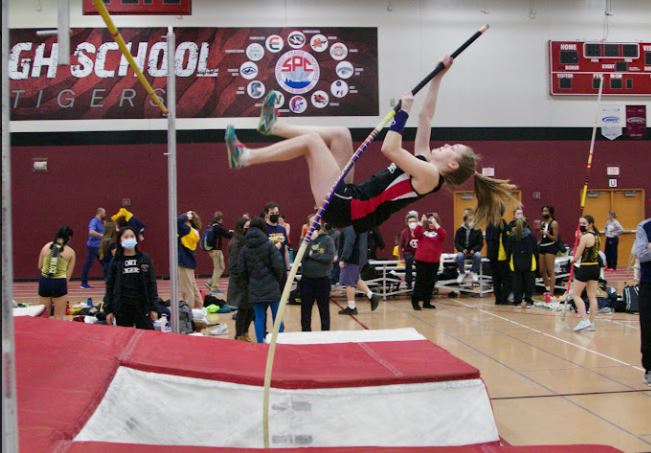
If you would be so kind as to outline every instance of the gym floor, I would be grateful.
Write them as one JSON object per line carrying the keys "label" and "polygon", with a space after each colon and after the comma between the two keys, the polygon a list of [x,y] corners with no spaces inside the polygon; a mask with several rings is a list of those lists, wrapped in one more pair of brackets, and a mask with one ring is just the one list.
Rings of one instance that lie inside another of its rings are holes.
{"label": "gym floor", "polygon": [[[651,390],[643,382],[643,371],[640,364],[640,333],[638,316],[625,313],[598,315],[596,332],[573,333],[572,329],[578,320],[571,312],[563,322],[561,314],[540,308],[524,309],[507,306],[495,306],[491,298],[460,297],[455,299],[439,296],[434,300],[437,310],[414,311],[407,298],[388,299],[372,314],[368,302],[358,297],[359,316],[338,316],[337,311],[346,304],[343,298],[333,297],[330,309],[332,330],[378,329],[412,327],[441,347],[478,368],[488,388],[500,434],[504,442],[512,445],[539,444],[587,443],[607,444],[628,452],[651,451]],[[103,283],[95,281],[91,290],[78,289],[75,281],[71,283],[70,302],[74,304],[89,297],[100,301],[103,295]],[[17,302],[35,303],[36,283],[16,283],[14,290]],[[287,331],[300,331],[300,306],[286,306],[285,323]],[[228,325],[228,338],[233,337],[235,326],[230,314],[223,314],[220,320]],[[169,281],[159,281],[159,293],[166,299],[169,294]],[[319,328],[318,310],[314,307],[312,325],[315,330]],[[624,285],[621,278],[617,286]]]}

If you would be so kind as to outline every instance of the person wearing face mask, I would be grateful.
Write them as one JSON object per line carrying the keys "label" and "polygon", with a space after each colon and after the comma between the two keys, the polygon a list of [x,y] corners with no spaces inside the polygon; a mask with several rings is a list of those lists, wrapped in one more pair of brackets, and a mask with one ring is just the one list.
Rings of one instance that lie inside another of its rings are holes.
{"label": "person wearing face mask", "polygon": [[[489,224],[486,230],[487,253],[490,263],[493,290],[496,305],[505,305],[509,304],[508,297],[512,289],[512,272],[509,266],[507,255],[507,250],[511,229],[502,216],[498,225]],[[505,212],[503,208],[502,215]]]}
{"label": "person wearing face mask", "polygon": [[481,230],[474,228],[473,217],[471,214],[466,214],[463,219],[465,223],[456,231],[455,238],[455,247],[457,251],[456,261],[458,269],[459,275],[456,282],[460,284],[465,280],[465,258],[472,258],[471,276],[474,283],[479,281],[479,272],[481,264],[481,250],[483,246],[483,236]]}
{"label": "person wearing face mask", "polygon": [[411,302],[414,310],[422,310],[418,302],[423,301],[423,308],[430,309],[436,308],[431,302],[432,295],[435,287],[437,274],[439,269],[443,241],[445,240],[447,233],[440,225],[440,216],[436,213],[428,213],[421,218],[421,225],[417,225],[414,230],[414,236],[418,241],[418,246],[415,253],[416,275],[415,287],[412,293]]}
{"label": "person wearing face mask", "polygon": [[116,254],[109,267],[104,298],[104,308],[107,324],[112,325],[114,321],[118,326],[133,327],[140,329],[153,330],[153,323],[158,317],[156,306],[158,295],[155,273],[150,257],[138,249],[137,233],[133,228],[126,226],[121,228],[117,240]]}
{"label": "person wearing face mask", "polygon": [[554,217],[554,207],[550,205],[544,205],[541,210],[543,220],[539,226],[541,236],[539,244],[539,271],[543,279],[546,291],[554,294],[556,282],[555,263],[556,254],[559,251],[557,243],[559,236],[559,226]]}
{"label": "person wearing face mask", "polygon": [[199,215],[194,211],[189,211],[180,215],[177,220],[178,236],[177,246],[178,256],[179,290],[179,300],[185,301],[186,303],[194,308],[203,308],[203,301],[196,280],[194,271],[196,267],[196,252],[200,239],[200,233],[202,225]]}
{"label": "person wearing face mask", "polygon": [[[313,305],[316,300],[321,322],[321,331],[330,331],[329,301],[330,297],[330,277],[336,254],[334,243],[332,239],[326,231],[321,228],[321,222],[312,235],[311,241],[302,261],[302,275],[300,288],[301,294],[301,323],[302,331],[311,331],[311,322]],[[310,225],[314,219],[310,218]]]}
{"label": "person wearing face mask", "polygon": [[90,221],[88,227],[89,236],[86,244],[87,248],[87,257],[82,269],[81,278],[81,288],[90,289],[91,287],[88,283],[88,274],[93,264],[96,260],[99,261],[99,253],[100,243],[102,239],[104,228],[104,220],[106,216],[106,212],[102,207],[96,209],[96,214]]}
{"label": "person wearing face mask", "polygon": [[[598,310],[597,293],[598,285],[600,274],[600,265],[598,256],[600,248],[600,242],[598,230],[595,226],[594,219],[591,215],[586,215],[580,218],[579,222],[581,238],[574,254],[570,259],[574,266],[574,282],[572,290],[574,302],[581,320],[574,329],[575,332],[586,330],[593,331],[595,330],[594,318]],[[585,288],[587,292],[590,306],[589,317],[586,313],[586,308],[585,303],[581,296]]]}
{"label": "person wearing face mask", "polygon": [[414,235],[414,231],[418,225],[418,213],[415,211],[410,211],[404,219],[408,227],[402,230],[399,241],[399,259],[405,263],[405,281],[408,289],[412,289],[414,256],[417,250],[418,240]]}

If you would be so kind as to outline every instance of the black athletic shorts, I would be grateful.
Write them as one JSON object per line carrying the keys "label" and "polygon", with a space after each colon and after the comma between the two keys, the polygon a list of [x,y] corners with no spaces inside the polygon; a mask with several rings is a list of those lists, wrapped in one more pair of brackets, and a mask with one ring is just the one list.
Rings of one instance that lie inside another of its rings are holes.
{"label": "black athletic shorts", "polygon": [[558,245],[555,241],[554,243],[544,244],[545,245],[541,244],[539,246],[539,253],[542,254],[551,254],[555,255],[558,253],[559,249]]}
{"label": "black athletic shorts", "polygon": [[336,228],[344,228],[351,225],[351,201],[353,197],[353,192],[356,186],[349,184],[342,184],[337,189],[333,195],[332,199],[325,212],[323,218],[324,221]]}
{"label": "black athletic shorts", "polygon": [[598,281],[600,276],[600,269],[599,265],[595,264],[596,265],[583,265],[579,267],[575,267],[575,279],[581,282]]}
{"label": "black athletic shorts", "polygon": [[67,278],[50,278],[42,276],[39,278],[38,294],[40,297],[51,298],[56,298],[64,296],[68,294],[67,287]]}

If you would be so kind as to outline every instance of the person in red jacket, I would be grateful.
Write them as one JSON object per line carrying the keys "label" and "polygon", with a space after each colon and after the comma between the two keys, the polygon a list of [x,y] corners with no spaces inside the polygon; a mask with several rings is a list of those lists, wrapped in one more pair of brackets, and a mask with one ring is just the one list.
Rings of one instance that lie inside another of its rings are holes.
{"label": "person in red jacket", "polygon": [[403,229],[400,236],[398,249],[399,253],[399,259],[405,263],[405,280],[408,289],[412,289],[413,275],[413,265],[418,241],[413,234],[418,223],[418,216],[416,211],[410,211],[407,215],[405,220],[408,228]]}
{"label": "person in red jacket", "polygon": [[421,224],[416,227],[414,233],[415,238],[418,239],[418,245],[415,256],[416,270],[416,278],[415,285],[411,300],[414,310],[422,310],[418,302],[423,301],[423,308],[433,309],[436,308],[431,302],[433,292],[439,267],[443,241],[445,240],[447,233],[440,225],[440,219],[438,213],[428,213],[422,217]]}

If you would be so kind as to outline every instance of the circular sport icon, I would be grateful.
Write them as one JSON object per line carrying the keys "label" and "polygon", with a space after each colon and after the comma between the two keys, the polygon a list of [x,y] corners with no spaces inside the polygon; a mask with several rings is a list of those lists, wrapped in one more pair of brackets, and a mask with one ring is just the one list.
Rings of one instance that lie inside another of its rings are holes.
{"label": "circular sport icon", "polygon": [[286,91],[292,94],[302,94],[306,93],[314,88],[319,80],[320,70],[318,63],[314,57],[307,52],[300,50],[295,50],[284,53],[278,60],[275,67],[275,73],[276,79],[280,86]]}

